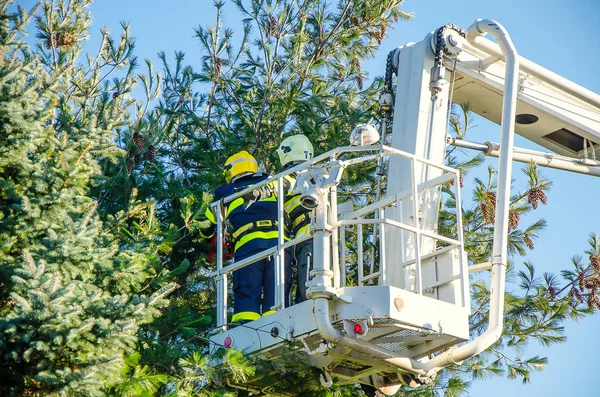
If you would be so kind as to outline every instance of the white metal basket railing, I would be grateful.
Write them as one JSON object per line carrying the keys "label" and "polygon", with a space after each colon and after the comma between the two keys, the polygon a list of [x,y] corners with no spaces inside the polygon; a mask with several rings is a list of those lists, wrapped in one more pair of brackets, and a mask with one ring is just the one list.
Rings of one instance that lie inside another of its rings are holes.
{"label": "white metal basket railing", "polygon": [[[460,283],[462,307],[468,305],[468,281],[463,244],[459,174],[458,170],[423,159],[402,151],[385,146],[349,146],[332,150],[304,163],[271,177],[266,180],[216,202],[211,205],[216,217],[217,250],[216,269],[212,274],[216,278],[217,296],[217,326],[225,329],[227,323],[228,303],[228,275],[258,260],[274,255],[275,261],[275,306],[269,309],[275,310],[284,309],[285,295],[283,261],[286,249],[313,237],[311,229],[311,235],[285,240],[284,212],[284,177],[294,173],[310,172],[314,174],[330,172],[335,167],[339,168],[340,175],[335,182],[323,187],[328,191],[327,223],[331,230],[331,256],[334,288],[357,285],[362,287],[367,284],[390,285],[386,277],[387,266],[399,266],[414,273],[415,283],[406,290],[422,295],[424,290],[438,287],[456,280]],[[223,263],[223,242],[225,237],[223,209],[232,201],[268,184],[276,189],[277,197],[279,238],[277,245],[238,262]],[[367,162],[396,157],[409,159],[412,177],[410,188],[382,198],[374,202],[338,215],[338,186],[347,167],[359,166]],[[444,185],[453,187],[455,192],[456,234],[455,238],[441,235],[434,230],[425,230],[419,222],[419,195],[429,190],[440,189]],[[423,261],[456,248],[459,252],[460,272],[446,279],[427,285],[423,285],[422,268]],[[385,257],[386,226],[396,228],[414,234],[414,259],[401,263]],[[412,225],[386,216],[386,208],[398,207],[404,200],[412,200]],[[438,169],[442,174],[419,184],[415,170],[417,164]],[[349,263],[345,244],[350,229],[354,233],[356,244],[356,263]],[[446,246],[433,252],[422,252],[420,244],[422,238],[429,238]],[[375,251],[371,250],[371,260],[365,269],[365,237],[371,246],[378,244],[379,261],[374,261]],[[350,265],[356,268],[357,277],[353,278],[348,269]],[[313,253],[314,262],[319,261],[320,254]],[[364,236],[365,227],[371,232]]]}

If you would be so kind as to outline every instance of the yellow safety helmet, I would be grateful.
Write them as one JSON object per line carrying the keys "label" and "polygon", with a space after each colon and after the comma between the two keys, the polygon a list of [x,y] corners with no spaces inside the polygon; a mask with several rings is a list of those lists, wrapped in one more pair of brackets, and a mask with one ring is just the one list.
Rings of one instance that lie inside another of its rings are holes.
{"label": "yellow safety helmet", "polygon": [[281,165],[284,166],[290,163],[307,161],[313,158],[313,146],[307,137],[303,135],[294,135],[283,140],[276,151],[280,159]]}
{"label": "yellow safety helmet", "polygon": [[258,172],[258,165],[256,159],[250,154],[246,151],[241,151],[227,158],[224,167],[224,171],[225,177],[228,183],[232,181],[234,178],[246,175],[254,174],[254,173]]}

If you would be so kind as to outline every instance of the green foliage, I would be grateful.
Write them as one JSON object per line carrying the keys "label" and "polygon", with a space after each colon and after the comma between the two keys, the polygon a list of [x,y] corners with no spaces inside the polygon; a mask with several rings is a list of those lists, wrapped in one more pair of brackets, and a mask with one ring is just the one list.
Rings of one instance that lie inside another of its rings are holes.
{"label": "green foliage", "polygon": [[[229,382],[241,386],[250,379],[269,395],[334,396],[366,396],[360,385],[340,385],[324,390],[318,382],[319,371],[303,364],[295,353],[273,363],[232,350],[222,353],[223,365],[212,365],[205,336],[214,325],[215,286],[210,274],[215,266],[205,258],[212,248],[198,238],[211,190],[223,183],[222,166],[225,158],[243,148],[252,152],[266,172],[281,169],[273,151],[284,135],[302,133],[311,138],[317,154],[345,144],[354,125],[378,118],[376,103],[383,82],[378,78],[368,79],[360,64],[374,53],[393,23],[411,16],[399,10],[402,0],[353,0],[330,2],[315,0],[233,0],[244,19],[241,31],[235,32],[223,25],[223,1],[215,1],[215,26],[195,29],[203,60],[199,67],[186,66],[184,53],[176,53],[172,61],[163,53],[161,74],[146,60],[143,74],[135,74],[134,44],[126,24],[117,40],[104,31],[96,54],[81,54],[91,16],[85,11],[91,0],[61,0],[45,2],[29,11],[0,0],[0,392],[4,395],[112,395],[135,396],[172,395],[236,396]],[[546,358],[522,356],[531,341],[547,346],[565,341],[563,323],[600,310],[600,238],[591,234],[586,257],[573,257],[573,266],[559,275],[537,273],[529,261],[517,267],[518,258],[531,250],[546,222],[540,219],[524,224],[540,203],[545,204],[550,183],[533,163],[523,169],[527,186],[511,196],[508,277],[516,287],[506,294],[505,331],[500,341],[485,353],[440,373],[433,384],[414,389],[402,388],[398,395],[465,395],[472,380],[503,376],[529,382],[532,371],[544,370]],[[464,233],[471,262],[484,263],[490,255],[495,204],[496,172],[491,167],[486,178],[476,179],[471,204],[463,206]],[[376,165],[371,162],[350,175],[350,183],[339,188],[339,196],[363,204],[373,200]],[[485,278],[472,278],[471,336],[479,335],[487,325],[489,288]],[[454,238],[457,234],[452,191],[447,187],[440,215],[440,233]],[[469,157],[450,149],[446,161],[465,174],[483,164],[483,156]],[[466,104],[449,121],[457,138],[464,138],[473,124]],[[32,50],[21,37],[35,22],[37,45]],[[131,97],[138,82],[144,100]],[[353,235],[348,238],[349,256],[353,254]],[[288,346],[290,353],[302,347]]]}
{"label": "green foliage", "polygon": [[[116,164],[124,155],[116,145],[116,129],[129,123],[129,111],[136,102],[128,96],[135,82],[131,52],[133,45],[125,28],[122,40],[116,45],[105,31],[102,46],[95,58],[88,57],[85,65],[77,64],[90,16],[85,10],[91,1],[79,0],[45,3],[28,13],[4,0],[0,4],[0,197],[0,388],[2,395],[104,395],[106,390],[114,387],[126,394],[137,388],[151,394],[166,380],[164,375],[150,373],[147,367],[126,362],[127,356],[136,352],[140,325],[151,322],[168,302],[166,298],[177,286],[168,281],[153,289],[146,289],[146,284],[160,273],[159,255],[167,250],[151,203],[131,202],[127,210],[112,216],[102,212],[102,199],[91,194],[105,182],[102,164]],[[31,50],[22,39],[26,24],[33,18],[37,26],[39,43],[36,50]],[[108,80],[111,70],[125,67],[124,75]]]}

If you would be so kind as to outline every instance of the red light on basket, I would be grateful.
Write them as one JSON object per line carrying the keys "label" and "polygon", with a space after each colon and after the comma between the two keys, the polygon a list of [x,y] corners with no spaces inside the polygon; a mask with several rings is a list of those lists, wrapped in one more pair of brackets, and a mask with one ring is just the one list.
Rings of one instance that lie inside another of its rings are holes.
{"label": "red light on basket", "polygon": [[364,329],[363,325],[359,323],[354,325],[354,332],[358,335],[362,335],[364,331]]}
{"label": "red light on basket", "polygon": [[231,336],[227,336],[224,340],[223,344],[226,349],[231,348],[231,347],[233,344],[233,338]]}

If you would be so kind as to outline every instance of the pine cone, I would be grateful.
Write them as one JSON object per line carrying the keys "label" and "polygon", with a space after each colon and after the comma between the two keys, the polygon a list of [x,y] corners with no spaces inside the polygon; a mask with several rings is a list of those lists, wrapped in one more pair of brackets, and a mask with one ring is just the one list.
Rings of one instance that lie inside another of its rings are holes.
{"label": "pine cone", "polygon": [[534,244],[533,241],[529,235],[525,234],[524,237],[524,241],[527,247],[531,250],[535,249],[534,248]]}
{"label": "pine cone", "polygon": [[587,302],[588,308],[592,309],[596,307],[596,301],[598,300],[597,291],[596,289],[592,289],[589,293],[587,297]]}
{"label": "pine cone", "polygon": [[377,41],[378,45],[381,45],[386,33],[386,29],[385,25],[381,25],[380,30],[376,31],[374,35],[374,36]]}
{"label": "pine cone", "polygon": [[147,158],[150,163],[154,163],[156,154],[156,150],[154,146],[149,144],[147,154]]}
{"label": "pine cone", "polygon": [[50,49],[57,46],[57,36],[56,34],[52,34],[47,37],[45,41],[45,47],[48,49]]}
{"label": "pine cone", "polygon": [[460,173],[459,176],[459,184],[461,188],[464,187],[464,177],[462,173]]}
{"label": "pine cone", "polygon": [[128,157],[126,166],[127,168],[127,173],[130,174],[131,174],[132,171],[134,166],[134,162],[132,158],[130,157]]}
{"label": "pine cone", "polygon": [[133,135],[133,142],[136,144],[140,151],[143,150],[144,144],[144,139],[140,133],[136,131]]}
{"label": "pine cone", "polygon": [[586,282],[585,277],[583,272],[578,274],[579,289],[582,291],[584,291],[586,287]]}
{"label": "pine cone", "polygon": [[513,230],[517,228],[519,224],[520,218],[520,216],[518,212],[511,210],[509,210],[509,220],[508,231]]}
{"label": "pine cone", "polygon": [[267,39],[271,36],[275,36],[277,32],[277,20],[274,16],[270,16],[269,21],[268,20],[265,32],[266,34]]}
{"label": "pine cone", "polygon": [[353,58],[351,62],[351,65],[355,68],[356,68],[359,73],[361,72],[361,66],[360,62],[358,58]]}
{"label": "pine cone", "polygon": [[491,212],[489,206],[484,202],[480,202],[480,206],[484,223],[493,223],[494,217]]}
{"label": "pine cone", "polygon": [[217,78],[221,76],[222,70],[223,60],[219,58],[215,58],[214,61],[214,77]]}
{"label": "pine cone", "polygon": [[141,155],[140,153],[136,153],[134,157],[134,161],[135,165],[138,165],[141,161]]}
{"label": "pine cone", "polygon": [[547,197],[543,190],[539,189],[538,190],[538,197],[541,202],[545,205],[547,204]]}
{"label": "pine cone", "polygon": [[600,256],[599,254],[595,254],[590,256],[590,263],[595,272],[600,273]]}
{"label": "pine cone", "polygon": [[576,304],[575,290],[572,287],[568,295],[570,299],[569,304],[570,306],[574,307]]}
{"label": "pine cone", "polygon": [[548,295],[550,300],[555,300],[556,296],[556,291],[554,287],[550,286],[549,286],[547,290]]}
{"label": "pine cone", "polygon": [[357,85],[360,91],[361,90],[363,89],[363,79],[361,77],[357,76],[355,79],[357,83]]}
{"label": "pine cone", "polygon": [[578,303],[583,303],[584,301],[583,297],[581,293],[577,288],[573,287],[572,290],[574,297],[580,302]]}
{"label": "pine cone", "polygon": [[487,197],[489,204],[493,206],[495,208],[497,197],[496,192],[492,191],[488,191],[487,193]]}
{"label": "pine cone", "polygon": [[528,202],[532,207],[533,209],[537,209],[538,203],[538,197],[536,193],[536,189],[538,188],[533,188],[529,190],[528,195]]}
{"label": "pine cone", "polygon": [[60,47],[64,47],[68,49],[72,49],[74,46],[76,41],[76,37],[72,34],[68,32],[62,32],[58,34],[57,35],[56,44]]}

